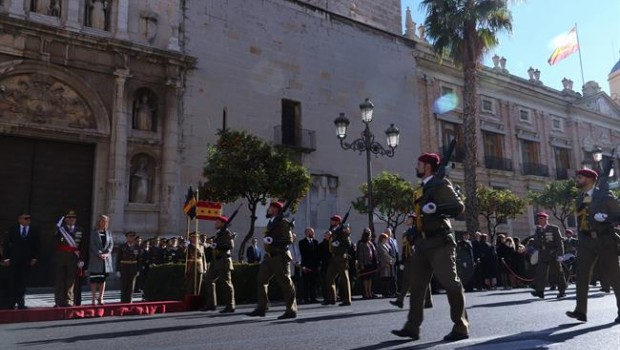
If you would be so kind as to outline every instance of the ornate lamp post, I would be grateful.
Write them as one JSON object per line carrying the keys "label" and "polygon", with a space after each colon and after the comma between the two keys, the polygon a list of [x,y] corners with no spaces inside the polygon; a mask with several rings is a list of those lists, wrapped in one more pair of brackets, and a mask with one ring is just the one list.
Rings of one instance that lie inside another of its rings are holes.
{"label": "ornate lamp post", "polygon": [[387,139],[388,148],[386,149],[379,143],[374,140],[374,136],[369,129],[369,125],[372,121],[374,105],[367,97],[360,107],[362,120],[365,125],[365,129],[361,132],[361,137],[349,143],[345,141],[347,134],[347,128],[350,123],[349,119],[345,117],[345,113],[340,113],[339,117],[333,121],[336,126],[337,136],[343,149],[351,149],[360,153],[366,152],[367,177],[368,189],[368,200],[367,204],[368,210],[368,226],[374,234],[373,216],[374,208],[372,198],[372,182],[371,159],[371,154],[393,157],[395,148],[399,145],[399,129],[392,124],[385,132]]}

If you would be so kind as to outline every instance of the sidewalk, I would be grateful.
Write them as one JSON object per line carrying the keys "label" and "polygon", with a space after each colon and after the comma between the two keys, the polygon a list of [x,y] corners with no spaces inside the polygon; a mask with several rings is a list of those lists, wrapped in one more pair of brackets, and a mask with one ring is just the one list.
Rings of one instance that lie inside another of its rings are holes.
{"label": "sidewalk", "polygon": [[[55,303],[54,300],[54,295],[53,288],[27,288],[25,302],[27,307],[31,308],[48,307],[53,307]],[[120,303],[120,291],[117,287],[113,289],[107,289],[104,293],[104,304],[115,303]],[[89,286],[85,285],[82,292],[82,305],[91,305],[92,298]],[[133,293],[133,302],[142,301],[142,293]]]}

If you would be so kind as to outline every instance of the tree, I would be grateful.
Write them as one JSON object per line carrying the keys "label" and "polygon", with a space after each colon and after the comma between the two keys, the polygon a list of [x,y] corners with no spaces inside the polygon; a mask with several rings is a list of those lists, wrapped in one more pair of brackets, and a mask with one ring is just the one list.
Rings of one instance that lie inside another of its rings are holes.
{"label": "tree", "polygon": [[477,197],[480,211],[479,215],[484,217],[487,222],[487,227],[492,240],[495,236],[497,227],[508,219],[513,219],[522,214],[527,202],[527,201],[517,196],[508,189],[495,189],[484,187],[477,188]]}
{"label": "tree", "polygon": [[542,192],[529,191],[528,196],[530,202],[550,211],[555,218],[561,223],[564,229],[568,228],[566,222],[568,217],[574,215],[575,211],[575,198],[578,196],[579,190],[576,186],[575,181],[571,179],[569,180],[555,181],[546,185]]}
{"label": "tree", "polygon": [[293,211],[298,202],[309,190],[311,183],[311,178],[305,168],[290,161],[285,153],[279,151],[261,139],[242,131],[232,131],[227,129],[218,132],[219,138],[217,144],[209,148],[206,165],[202,171],[206,181],[202,186],[201,194],[210,200],[225,202],[233,202],[240,198],[247,200],[247,206],[251,214],[250,219],[250,227],[239,248],[238,258],[242,262],[247,242],[254,236],[256,218],[256,210],[259,204],[266,204],[268,198],[278,198],[284,201],[294,200]]}
{"label": "tree", "polygon": [[431,41],[434,49],[441,57],[450,57],[456,66],[462,67],[464,75],[463,100],[464,151],[465,205],[466,224],[469,232],[474,232],[478,231],[479,208],[476,194],[477,190],[477,179],[476,175],[477,161],[477,142],[478,128],[477,124],[478,102],[477,94],[478,72],[484,52],[498,44],[497,36],[501,31],[512,32],[512,17],[507,5],[507,0],[422,0],[421,5],[426,9],[427,15],[425,25],[427,35]]}
{"label": "tree", "polygon": [[[414,188],[409,181],[407,181],[397,174],[387,172],[383,171],[372,180],[372,185],[373,189],[372,194],[374,209],[374,216],[386,223],[389,228],[395,233],[398,226],[406,220],[407,214],[413,210],[414,206]],[[364,183],[359,186],[363,196],[352,203],[355,210],[362,214],[368,214],[368,208],[367,204],[368,194],[368,184]]]}

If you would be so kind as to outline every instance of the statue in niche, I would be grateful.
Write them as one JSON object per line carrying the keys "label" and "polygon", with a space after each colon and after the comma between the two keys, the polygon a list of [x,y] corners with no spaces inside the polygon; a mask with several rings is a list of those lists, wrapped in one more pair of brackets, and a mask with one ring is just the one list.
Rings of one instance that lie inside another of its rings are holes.
{"label": "statue in niche", "polygon": [[150,203],[151,201],[150,195],[151,189],[151,183],[152,179],[149,173],[149,160],[147,156],[142,156],[137,159],[137,163],[131,174],[130,182],[130,202],[137,203]]}
{"label": "statue in niche", "polygon": [[137,130],[149,131],[153,131],[153,120],[154,110],[151,106],[149,102],[149,98],[147,93],[145,93],[140,97],[140,101],[137,101],[135,105],[134,112],[133,128]]}
{"label": "statue in niche", "polygon": [[96,29],[103,30],[108,30],[108,25],[109,21],[108,18],[110,5],[109,1],[105,0],[88,0],[87,5],[88,5],[86,17],[87,21],[86,25]]}
{"label": "statue in niche", "polygon": [[59,17],[60,17],[61,13],[61,7],[60,0],[51,0],[51,5],[48,14],[52,16]]}
{"label": "statue in niche", "polygon": [[47,15],[50,11],[50,0],[33,0],[31,4],[31,11]]}

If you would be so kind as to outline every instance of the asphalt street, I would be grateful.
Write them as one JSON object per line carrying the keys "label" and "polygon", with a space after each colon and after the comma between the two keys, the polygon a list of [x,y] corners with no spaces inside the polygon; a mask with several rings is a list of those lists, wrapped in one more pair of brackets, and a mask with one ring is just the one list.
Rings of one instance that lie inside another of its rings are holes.
{"label": "asphalt street", "polygon": [[243,314],[252,310],[253,305],[240,305],[235,314],[192,312],[145,316],[131,316],[62,321],[0,325],[0,349],[116,349],[277,349],[358,349],[363,350],[388,349],[620,349],[620,325],[613,322],[618,313],[614,296],[592,288],[589,302],[588,323],[581,323],[566,317],[564,312],[575,308],[574,285],[570,285],[567,298],[555,300],[555,292],[550,292],[545,300],[532,297],[529,289],[502,290],[466,293],[466,302],[471,326],[469,339],[453,343],[444,343],[441,338],[451,330],[446,295],[434,295],[434,308],[426,310],[420,341],[409,341],[392,335],[389,330],[402,328],[408,309],[399,309],[388,304],[388,299],[357,300],[349,307],[310,305],[300,305],[298,318],[290,320],[276,320],[283,311],[283,305],[273,305],[265,318],[252,318]]}

